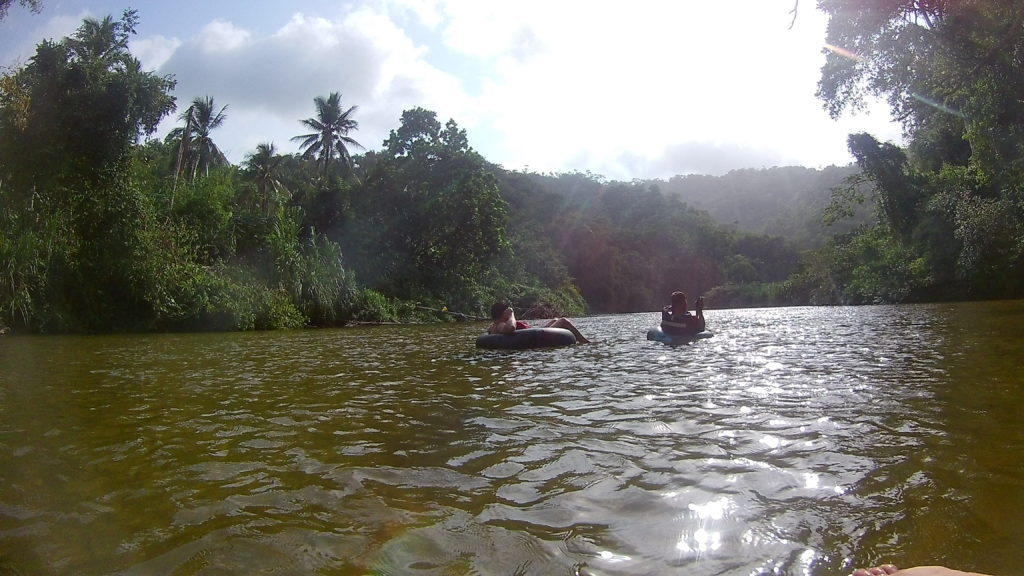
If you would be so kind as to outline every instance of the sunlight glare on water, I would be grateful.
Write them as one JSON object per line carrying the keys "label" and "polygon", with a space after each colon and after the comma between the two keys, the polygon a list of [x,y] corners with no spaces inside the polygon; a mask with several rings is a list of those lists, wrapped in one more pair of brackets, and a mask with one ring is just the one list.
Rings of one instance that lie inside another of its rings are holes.
{"label": "sunlight glare on water", "polygon": [[1019,367],[1023,302],[925,306],[707,311],[713,338],[674,348],[643,338],[656,314],[587,317],[576,324],[598,344],[539,351],[481,351],[472,346],[481,324],[459,324],[244,334],[4,338],[0,349],[0,574],[247,574],[262,572],[354,574],[659,574],[697,571],[703,574],[839,574],[868,563],[947,564],[994,573],[1010,573],[1024,561],[1019,542],[1024,530],[1024,404]]}

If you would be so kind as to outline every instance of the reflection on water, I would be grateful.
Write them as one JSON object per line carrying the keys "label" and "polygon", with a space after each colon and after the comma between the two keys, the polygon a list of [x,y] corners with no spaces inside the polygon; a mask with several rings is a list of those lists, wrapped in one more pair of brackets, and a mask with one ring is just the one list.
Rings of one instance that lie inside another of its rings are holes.
{"label": "reflection on water", "polygon": [[481,325],[398,327],[275,333],[0,339],[0,574],[250,574],[258,572],[314,574],[743,574],[840,574],[854,565],[940,563],[1009,575],[1024,565],[1024,390],[1020,364],[1024,302],[988,304],[707,311],[714,338],[675,348],[644,339],[655,314],[583,318],[576,324],[601,343],[556,350],[509,352],[475,350],[472,343]]}

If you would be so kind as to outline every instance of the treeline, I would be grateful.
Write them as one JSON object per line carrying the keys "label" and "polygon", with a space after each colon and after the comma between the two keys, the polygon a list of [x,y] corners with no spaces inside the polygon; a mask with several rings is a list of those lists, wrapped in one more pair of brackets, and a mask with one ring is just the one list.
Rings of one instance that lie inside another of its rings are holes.
{"label": "treeline", "polygon": [[136,25],[136,14],[128,10],[121,19],[87,20],[71,38],[41,44],[28,64],[4,75],[0,97],[0,262],[0,321],[18,330],[40,332],[146,330],[258,329],[447,317],[428,311],[445,309],[482,317],[495,297],[507,297],[539,315],[655,309],[673,289],[703,292],[737,272],[744,279],[784,279],[779,252],[791,269],[797,255],[783,243],[722,229],[705,215],[647,185],[612,183],[584,174],[545,175],[508,172],[486,161],[469,146],[467,135],[453,120],[442,126],[430,110],[408,109],[381,148],[356,155],[357,107],[342,107],[340,94],[314,98],[314,116],[300,122],[309,133],[297,135],[303,154],[278,154],[273,143],[260,144],[240,166],[231,166],[215,144],[215,130],[228,120],[228,110],[208,97],[197,97],[179,116],[182,125],[163,140],[138,141],[174,110],[173,79],[144,72],[126,47]]}
{"label": "treeline", "polygon": [[[274,143],[260,144],[238,167],[230,164],[215,144],[215,130],[229,119],[228,109],[200,96],[178,115],[182,125],[163,140],[142,141],[175,106],[172,79],[143,71],[126,46],[136,24],[136,13],[127,10],[121,19],[86,20],[72,37],[40,44],[29,63],[0,77],[0,323],[27,332],[266,329],[368,322],[459,318],[452,311],[482,317],[495,297],[510,297],[519,309],[539,316],[657,310],[674,289],[708,296],[709,307],[913,301],[923,299],[1021,296],[1022,219],[1018,124],[974,127],[971,114],[922,106],[908,151],[859,135],[850,138],[860,168],[742,170],[720,178],[682,177],[664,181],[607,182],[595,174],[542,174],[507,171],[478,155],[454,120],[442,125],[431,110],[407,109],[379,149],[367,150],[356,140],[358,107],[344,106],[338,93],[313,98],[314,115],[298,123],[300,154],[279,154]],[[828,86],[852,76],[828,74],[831,59],[822,80],[823,99],[847,98],[852,87],[828,93]],[[831,237],[818,222],[821,214],[846,226]],[[736,209],[737,204],[750,205],[762,215],[760,221]],[[1020,94],[994,86],[989,93],[1012,99]],[[726,219],[719,223],[698,205]]]}

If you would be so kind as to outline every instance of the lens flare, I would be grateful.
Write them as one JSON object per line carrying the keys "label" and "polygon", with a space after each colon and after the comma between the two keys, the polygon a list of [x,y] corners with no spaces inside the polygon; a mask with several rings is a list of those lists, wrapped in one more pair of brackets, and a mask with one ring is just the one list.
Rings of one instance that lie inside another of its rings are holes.
{"label": "lens flare", "polygon": [[933,107],[941,111],[966,119],[966,115],[958,110],[952,108],[935,100],[919,94],[911,92],[909,96],[923,103]]}
{"label": "lens flare", "polygon": [[827,49],[838,55],[860,62],[864,61],[864,57],[861,56],[844,48],[825,43],[824,46]]}

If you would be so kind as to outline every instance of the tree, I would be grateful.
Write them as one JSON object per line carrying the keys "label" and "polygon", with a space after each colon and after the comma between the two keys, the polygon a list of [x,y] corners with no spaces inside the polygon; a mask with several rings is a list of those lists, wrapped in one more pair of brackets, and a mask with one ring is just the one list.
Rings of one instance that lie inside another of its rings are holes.
{"label": "tree", "polygon": [[886,97],[894,114],[911,134],[938,122],[948,131],[950,117],[956,118],[963,138],[971,145],[973,164],[992,173],[1024,174],[1024,62],[1018,56],[1024,48],[1024,0],[995,0],[987,2],[947,2],[888,0],[855,3],[848,0],[822,0],[819,5],[830,17],[826,41],[830,48],[818,87],[818,95],[834,118],[847,109],[862,107],[867,94]]}
{"label": "tree", "polygon": [[389,137],[384,143],[384,147],[387,153],[394,157],[406,157],[423,160],[428,160],[437,150],[441,132],[441,125],[436,117],[436,113],[417,106],[416,108],[403,111],[401,116],[399,128],[391,131]]}
{"label": "tree", "polygon": [[174,98],[169,94],[175,83],[173,79],[141,71],[141,64],[127,50],[127,39],[136,32],[137,13],[128,9],[117,22],[108,17],[102,20],[86,19],[74,35],[59,42],[43,41],[29,64],[5,77],[0,95],[0,167],[15,189],[27,194],[31,191],[41,198],[63,194],[62,190],[84,184],[99,184],[117,175],[129,160],[131,148],[143,134],[152,134],[161,119],[174,108]]}
{"label": "tree", "polygon": [[208,176],[210,166],[225,166],[230,163],[211,137],[212,131],[220,127],[226,119],[226,104],[217,112],[212,96],[196,97],[189,108],[178,117],[186,122],[184,127],[172,131],[168,138],[178,142],[177,159],[175,170],[175,180],[181,172],[187,174],[193,183],[199,175]]}
{"label": "tree", "polygon": [[320,96],[314,98],[318,116],[299,121],[313,132],[291,138],[300,143],[300,148],[304,150],[303,156],[316,158],[321,168],[323,177],[327,178],[336,158],[340,159],[343,169],[350,170],[352,163],[349,147],[363,148],[354,138],[347,135],[358,128],[358,123],[352,117],[358,106],[351,106],[346,110],[342,110],[340,93],[332,92],[326,99]]}
{"label": "tree", "polygon": [[400,127],[390,133],[383,152],[374,155],[367,164],[372,167],[364,186],[365,191],[356,201],[360,217],[348,234],[347,241],[360,276],[374,287],[400,297],[422,300],[434,299],[469,310],[480,309],[484,301],[492,298],[483,287],[495,274],[496,261],[506,250],[507,203],[501,196],[495,176],[480,156],[469,147],[465,132],[451,119],[443,128],[433,111],[416,108],[402,112]]}
{"label": "tree", "polygon": [[[35,13],[39,13],[42,8],[41,0],[18,0],[18,3]],[[11,5],[13,4],[14,0],[0,0],[0,20],[3,20],[6,16]]]}
{"label": "tree", "polygon": [[493,264],[492,257],[506,248],[505,230],[508,222],[507,203],[501,198],[494,175],[482,170],[458,176],[447,186],[430,197],[423,209],[423,227],[416,241],[414,251],[416,268],[421,274],[430,271],[430,285],[450,293],[461,286],[471,284],[484,273],[489,265]]}
{"label": "tree", "polygon": [[906,154],[898,147],[890,143],[881,143],[867,133],[849,135],[848,141],[850,150],[860,167],[872,180],[875,184],[876,195],[883,219],[897,236],[907,239],[918,222],[918,210],[926,195],[921,189],[921,184],[916,176],[909,170]]}
{"label": "tree", "polygon": [[[34,302],[32,311],[18,305],[21,322],[32,328],[92,329],[133,326],[151,314],[146,295],[152,292],[152,259],[160,255],[152,249],[152,201],[131,179],[132,150],[142,134],[152,134],[160,120],[173,109],[173,79],[141,71],[141,66],[128,50],[128,38],[135,33],[137,13],[127,9],[120,19],[86,19],[73,35],[58,42],[43,41],[27,65],[5,76],[0,95],[0,210],[24,214],[13,228],[4,227],[2,234],[23,234],[38,241],[36,257],[25,252],[32,245],[19,242],[20,250],[15,276],[33,280],[19,282],[18,287],[31,286],[32,294],[14,292],[17,302]],[[4,288],[2,298],[11,297]]]}
{"label": "tree", "polygon": [[284,165],[285,157],[278,155],[273,143],[259,143],[255,152],[246,156],[244,167],[248,177],[255,183],[257,198],[257,203],[261,211],[265,216],[269,216],[272,207],[279,201],[284,189],[280,173]]}
{"label": "tree", "polygon": [[909,261],[909,267],[872,267],[872,262],[858,261],[848,289],[885,298],[1004,297],[1021,294],[1024,259],[1024,204],[1020,200],[1024,170],[1024,33],[1024,0],[946,2],[886,0],[855,2],[848,0],[822,0],[818,5],[830,15],[827,43],[831,46],[817,91],[832,116],[861,105],[868,94],[886,97],[896,118],[901,119],[910,145],[907,152],[863,134],[850,136],[850,148],[865,176],[874,182],[882,215],[892,239],[870,229],[849,241],[847,246],[887,248],[883,250],[852,250],[858,259],[887,258],[889,262]]}

